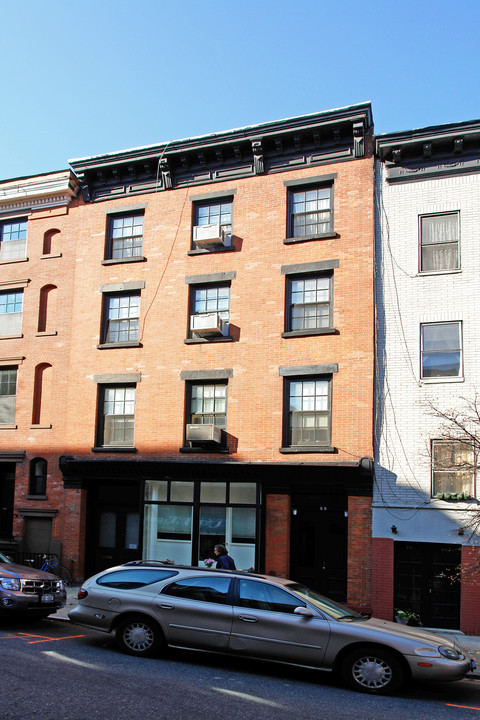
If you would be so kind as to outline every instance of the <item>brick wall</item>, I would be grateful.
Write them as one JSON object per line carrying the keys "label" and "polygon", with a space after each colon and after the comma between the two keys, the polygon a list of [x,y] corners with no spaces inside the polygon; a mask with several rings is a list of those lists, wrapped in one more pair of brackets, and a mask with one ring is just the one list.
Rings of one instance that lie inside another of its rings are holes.
{"label": "brick wall", "polygon": [[371,600],[370,592],[371,584],[371,561],[372,557],[371,542],[371,498],[351,496],[348,499],[348,574],[347,601],[349,605],[365,611],[369,611]]}
{"label": "brick wall", "polygon": [[387,620],[392,620],[394,609],[393,604],[394,582],[394,541],[390,538],[380,538],[374,537],[372,540],[372,581],[371,585],[372,599],[372,614],[377,617]]}
{"label": "brick wall", "polygon": [[289,577],[290,557],[290,496],[278,494],[267,494],[265,500],[265,505],[266,509],[265,518],[266,529],[265,550],[265,573],[281,577]]}

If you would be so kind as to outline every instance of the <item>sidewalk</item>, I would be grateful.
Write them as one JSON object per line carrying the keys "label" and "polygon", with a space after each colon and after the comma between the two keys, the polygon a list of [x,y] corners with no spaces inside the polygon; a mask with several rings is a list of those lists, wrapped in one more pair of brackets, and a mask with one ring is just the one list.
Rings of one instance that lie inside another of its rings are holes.
{"label": "sidewalk", "polygon": [[[475,660],[477,668],[474,672],[468,674],[467,677],[480,679],[480,637],[467,635],[459,631],[434,628],[425,628],[437,634],[453,640],[464,650],[465,654]],[[67,602],[64,608],[51,615],[52,619],[63,620],[69,621],[68,615],[68,611],[76,605],[78,591],[80,586],[67,587]]]}

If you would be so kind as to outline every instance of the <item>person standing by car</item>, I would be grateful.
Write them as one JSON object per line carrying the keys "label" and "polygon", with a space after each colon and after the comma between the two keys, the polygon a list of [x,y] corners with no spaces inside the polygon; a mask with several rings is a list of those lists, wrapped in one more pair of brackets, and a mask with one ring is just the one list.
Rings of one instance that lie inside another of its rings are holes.
{"label": "person standing by car", "polygon": [[216,544],[214,548],[214,553],[217,560],[216,567],[218,569],[236,570],[236,567],[233,558],[229,556],[226,547],[220,544]]}

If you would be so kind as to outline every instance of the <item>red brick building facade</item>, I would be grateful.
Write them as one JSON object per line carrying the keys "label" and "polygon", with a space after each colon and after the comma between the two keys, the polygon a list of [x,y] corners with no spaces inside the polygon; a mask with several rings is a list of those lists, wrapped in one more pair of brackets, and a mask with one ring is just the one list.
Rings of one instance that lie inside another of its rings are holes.
{"label": "red brick building facade", "polygon": [[14,181],[0,184],[0,219],[5,234],[25,234],[24,256],[2,260],[4,307],[16,301],[24,320],[20,331],[0,337],[2,378],[10,393],[0,431],[0,459],[4,504],[2,546],[18,552],[56,550],[79,578],[124,560],[142,557],[198,564],[212,552],[214,542],[226,542],[238,566],[293,577],[363,609],[370,606],[373,378],[374,374],[374,269],[372,118],[368,103],[339,110],[71,162],[74,173],[61,175],[69,190],[58,207],[38,209],[39,198],[13,210],[3,201],[2,189],[14,191]]}

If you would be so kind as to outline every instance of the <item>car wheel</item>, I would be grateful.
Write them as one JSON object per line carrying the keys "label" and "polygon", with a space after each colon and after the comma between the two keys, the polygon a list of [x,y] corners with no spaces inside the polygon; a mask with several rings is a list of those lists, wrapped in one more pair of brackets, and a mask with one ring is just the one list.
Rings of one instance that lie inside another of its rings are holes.
{"label": "car wheel", "polygon": [[387,650],[370,646],[365,647],[354,650],[344,658],[342,665],[342,676],[347,685],[358,691],[373,694],[383,694],[392,693],[400,687],[404,680],[404,672],[400,662],[394,655]]}
{"label": "car wheel", "polygon": [[132,655],[145,657],[154,655],[159,650],[163,643],[163,638],[160,630],[155,622],[143,616],[135,616],[127,619],[120,623],[116,630],[116,640],[121,649],[125,652]]}

